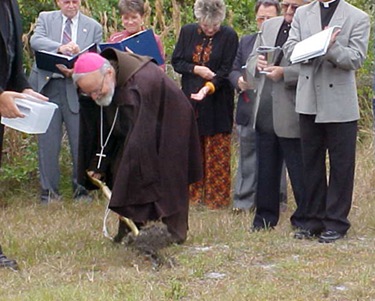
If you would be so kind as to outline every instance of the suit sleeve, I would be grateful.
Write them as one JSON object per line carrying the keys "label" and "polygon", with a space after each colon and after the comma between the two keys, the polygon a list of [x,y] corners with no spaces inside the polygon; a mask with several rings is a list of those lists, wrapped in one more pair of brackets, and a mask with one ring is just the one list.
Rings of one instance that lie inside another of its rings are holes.
{"label": "suit sleeve", "polygon": [[364,16],[361,16],[356,23],[351,29],[351,30],[347,45],[341,42],[340,33],[337,37],[336,41],[329,49],[326,55],[325,54],[325,59],[329,61],[339,68],[346,70],[355,70],[359,69],[362,65],[366,57],[368,44],[368,40],[370,33],[370,20],[368,15]]}
{"label": "suit sleeve", "polygon": [[242,38],[239,43],[239,46],[233,64],[232,69],[229,75],[229,79],[232,85],[235,89],[239,89],[238,84],[237,86],[238,80],[243,74],[242,64],[244,53],[244,38]]}
{"label": "suit sleeve", "polygon": [[95,22],[95,30],[94,41],[92,41],[98,45],[102,42],[103,38],[102,38],[103,36],[102,27],[99,23]]}
{"label": "suit sleeve", "polygon": [[296,44],[301,41],[300,28],[300,20],[299,11],[297,10],[293,18],[293,19],[289,33],[288,39],[287,40],[283,46],[283,50],[285,58],[289,61],[292,53]]}
{"label": "suit sleeve", "polygon": [[292,65],[284,67],[284,82],[286,87],[296,87],[297,85],[299,74],[300,68],[300,64],[296,64]]}
{"label": "suit sleeve", "polygon": [[48,37],[47,28],[48,30],[47,17],[47,13],[45,12],[41,12],[37,20],[33,35],[31,37],[30,42],[31,48],[35,51],[45,50],[45,51],[58,53],[57,52],[57,50],[61,44],[61,43],[53,40],[49,38]]}

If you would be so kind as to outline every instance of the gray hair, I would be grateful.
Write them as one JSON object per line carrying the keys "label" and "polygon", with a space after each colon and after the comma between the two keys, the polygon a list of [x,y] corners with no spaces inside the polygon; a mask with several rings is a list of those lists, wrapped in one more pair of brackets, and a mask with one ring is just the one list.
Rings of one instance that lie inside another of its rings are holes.
{"label": "gray hair", "polygon": [[[106,58],[103,64],[99,69],[100,73],[104,75],[106,71],[110,68],[112,68],[112,66],[108,60]],[[72,76],[73,81],[76,86],[76,82],[84,76],[93,72],[94,72],[98,71],[96,70],[94,71],[93,71],[85,73],[73,73]]]}
{"label": "gray hair", "polygon": [[194,6],[194,14],[198,21],[202,23],[202,21],[210,23],[221,22],[225,19],[226,11],[226,6],[223,0],[196,0]]}
{"label": "gray hair", "polygon": [[277,14],[278,16],[280,13],[280,5],[278,0],[258,0],[256,3],[255,9],[255,13],[257,13],[259,9],[259,7],[263,5],[264,7],[268,7],[273,6],[276,8]]}

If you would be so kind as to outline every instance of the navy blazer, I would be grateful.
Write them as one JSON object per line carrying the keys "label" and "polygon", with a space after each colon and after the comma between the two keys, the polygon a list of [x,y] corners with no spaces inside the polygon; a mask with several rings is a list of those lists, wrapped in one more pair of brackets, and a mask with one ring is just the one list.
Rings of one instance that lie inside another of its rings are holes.
{"label": "navy blazer", "polygon": [[[233,65],[232,70],[229,75],[229,79],[234,88],[239,91],[239,87],[237,86],[238,80],[242,75],[243,77],[245,71],[244,67],[246,63],[248,57],[252,51],[257,35],[256,33],[252,35],[247,35],[242,37],[239,43],[239,45]],[[235,122],[239,125],[247,125],[249,122],[252,115],[251,112],[253,108],[253,100],[255,100],[255,95],[253,91],[254,90],[250,90],[239,94],[236,112],[235,118]]]}

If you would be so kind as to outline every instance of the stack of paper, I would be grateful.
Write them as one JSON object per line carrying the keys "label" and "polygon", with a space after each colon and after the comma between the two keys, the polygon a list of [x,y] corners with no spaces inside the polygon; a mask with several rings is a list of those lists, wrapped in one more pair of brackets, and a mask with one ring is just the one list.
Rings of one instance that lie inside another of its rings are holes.
{"label": "stack of paper", "polygon": [[333,26],[309,37],[303,40],[296,44],[293,51],[290,59],[292,64],[301,62],[320,56],[325,55],[327,51],[331,38],[332,34],[335,30],[339,28],[338,26]]}

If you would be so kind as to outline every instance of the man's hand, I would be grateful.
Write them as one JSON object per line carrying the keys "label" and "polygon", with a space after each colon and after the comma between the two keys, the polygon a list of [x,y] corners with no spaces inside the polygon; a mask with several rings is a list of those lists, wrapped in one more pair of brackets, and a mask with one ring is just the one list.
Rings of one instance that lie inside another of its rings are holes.
{"label": "man's hand", "polygon": [[196,65],[195,67],[194,65],[193,73],[205,79],[210,81],[211,80],[217,75],[207,67],[206,66],[202,66]]}
{"label": "man's hand", "polygon": [[73,73],[73,69],[70,69],[65,66],[66,65],[60,64],[56,64],[56,66],[63,75],[67,78],[71,78]]}
{"label": "man's hand", "polygon": [[241,91],[241,92],[252,89],[251,85],[247,82],[244,80],[243,76],[240,76],[237,83],[238,86]]}
{"label": "man's hand", "polygon": [[75,43],[71,41],[67,44],[62,45],[58,48],[58,52],[59,52],[65,55],[71,56],[80,52],[80,50],[79,46]]}
{"label": "man's hand", "polygon": [[340,34],[341,30],[342,29],[338,29],[336,30],[332,33],[330,42],[328,48],[330,48],[336,41],[338,35]]}
{"label": "man's hand", "polygon": [[283,77],[284,72],[284,68],[279,66],[272,66],[264,68],[264,71],[267,72],[266,76],[273,81],[276,82],[282,79]]}
{"label": "man's hand", "polygon": [[99,180],[103,177],[101,173],[96,173],[93,171],[87,171],[87,174],[91,177],[95,179],[98,179]]}
{"label": "man's hand", "polygon": [[25,98],[25,96],[20,93],[11,91],[4,91],[4,92],[0,94],[0,112],[1,116],[8,118],[15,118],[20,117],[22,118],[26,116],[20,112],[15,103],[15,98]]}
{"label": "man's hand", "polygon": [[258,55],[257,60],[257,67],[258,71],[263,71],[266,67],[267,69],[268,64],[265,56],[263,55]]}
{"label": "man's hand", "polygon": [[[22,93],[26,94],[38,99],[39,100],[44,101],[48,101],[49,98],[31,89],[24,89]],[[24,98],[23,96],[22,98]]]}

